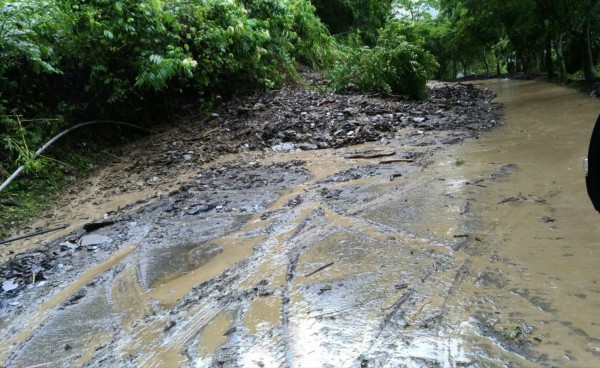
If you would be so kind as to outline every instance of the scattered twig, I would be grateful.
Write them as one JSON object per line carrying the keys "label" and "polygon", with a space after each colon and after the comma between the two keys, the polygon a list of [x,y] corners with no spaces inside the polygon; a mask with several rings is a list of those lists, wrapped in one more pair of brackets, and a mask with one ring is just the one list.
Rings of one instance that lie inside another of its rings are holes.
{"label": "scattered twig", "polygon": [[333,265],[334,263],[335,262],[331,262],[327,264],[305,275],[304,277],[308,277],[313,275]]}
{"label": "scattered twig", "polygon": [[52,228],[50,229],[40,230],[20,236],[19,236],[12,238],[7,239],[0,241],[0,245],[9,243],[15,241],[24,239],[47,233],[64,229],[70,226],[69,224],[65,224],[58,227]]}
{"label": "scattered twig", "polygon": [[383,311],[386,311],[391,309],[392,311],[396,310],[404,304],[412,294],[413,292],[414,291],[409,291],[405,293],[390,306],[386,308],[383,308]]}
{"label": "scattered twig", "polygon": [[394,173],[390,175],[390,181],[394,181],[395,178],[400,177],[403,175],[400,173]]}
{"label": "scattered twig", "polygon": [[199,141],[203,139],[204,136],[197,136],[195,137],[183,138],[182,141],[187,142],[195,141]]}
{"label": "scattered twig", "polygon": [[498,204],[502,204],[510,202],[515,202],[519,201],[519,198],[513,197],[509,197],[504,199],[499,202],[498,203]]}
{"label": "scattered twig", "polygon": [[408,288],[408,284],[406,283],[402,283],[394,285],[394,287],[396,290],[400,290]]}
{"label": "scattered twig", "polygon": [[414,322],[418,316],[422,313],[423,309],[433,301],[431,300],[428,301],[422,305],[421,306],[413,315],[414,316],[407,316],[407,317],[410,321],[411,324],[414,323]]}
{"label": "scattered twig", "polygon": [[317,104],[318,108],[319,107],[325,104],[332,103],[336,102],[336,100],[330,99],[324,99],[320,101]]}
{"label": "scattered twig", "polygon": [[344,308],[335,311],[323,313],[318,315],[312,316],[312,317],[317,319],[319,318],[335,316],[345,312],[351,309],[357,308],[358,307],[362,307],[376,301],[380,300],[380,297],[376,297],[372,298],[368,298],[360,302]]}
{"label": "scattered twig", "polygon": [[461,234],[457,235],[454,235],[454,238],[467,238],[471,235],[465,234]]}
{"label": "scattered twig", "polygon": [[389,312],[384,318],[382,323],[381,330],[389,323],[394,315],[398,309],[400,309],[405,302],[412,296],[413,292],[412,290],[405,293],[389,307],[388,308],[384,308],[383,311],[388,311],[389,309]]}

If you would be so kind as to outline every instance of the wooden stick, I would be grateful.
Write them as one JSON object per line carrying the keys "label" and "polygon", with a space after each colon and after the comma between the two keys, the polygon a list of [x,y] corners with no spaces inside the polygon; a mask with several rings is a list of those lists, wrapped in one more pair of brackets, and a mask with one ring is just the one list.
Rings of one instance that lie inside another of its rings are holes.
{"label": "wooden stick", "polygon": [[370,159],[383,157],[392,156],[397,153],[394,151],[390,151],[386,152],[368,153],[361,153],[351,154],[344,157],[344,158],[349,159]]}
{"label": "wooden stick", "polygon": [[5,244],[18,240],[20,240],[51,232],[64,229],[70,226],[71,225],[66,224],[58,227],[53,228],[44,230],[41,230],[26,234],[25,235],[7,239],[0,241],[0,244]]}
{"label": "wooden stick", "polygon": [[334,263],[335,262],[331,262],[313,271],[308,274],[305,275],[305,277],[308,277],[313,275],[333,265]]}
{"label": "wooden stick", "polygon": [[380,161],[380,164],[384,164],[399,163],[412,163],[415,161],[412,159],[390,159],[388,160],[384,160]]}

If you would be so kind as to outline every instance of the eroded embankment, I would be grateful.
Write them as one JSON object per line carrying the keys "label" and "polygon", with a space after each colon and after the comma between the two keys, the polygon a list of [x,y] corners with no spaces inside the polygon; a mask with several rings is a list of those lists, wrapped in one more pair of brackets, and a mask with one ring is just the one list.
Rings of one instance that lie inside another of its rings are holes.
{"label": "eroded embankment", "polygon": [[[469,337],[478,335],[469,310],[452,291],[468,272],[468,261],[461,250],[483,241],[477,234],[477,219],[471,217],[470,204],[485,180],[496,180],[488,174],[471,181],[460,175],[461,159],[453,154],[457,144],[496,124],[497,108],[471,86],[436,86],[445,92],[424,103],[406,103],[361,96],[344,96],[298,91],[291,100],[285,90],[226,106],[212,118],[216,126],[204,132],[189,130],[184,139],[171,132],[164,136],[179,138],[160,154],[128,157],[127,171],[136,170],[142,185],[186,167],[174,191],[153,194],[108,216],[116,223],[87,234],[79,229],[26,252],[17,252],[0,268],[3,284],[7,286],[2,301],[2,336],[12,336],[0,344],[0,358],[6,365],[99,366],[330,366],[467,365],[479,359]],[[279,153],[249,151],[204,168],[191,168],[199,143],[204,147],[219,139],[248,149],[271,146]],[[165,165],[167,155],[180,155],[180,161]],[[490,172],[508,170],[502,164]],[[366,143],[339,149],[327,148]],[[118,184],[119,173],[110,180]],[[161,174],[152,176],[151,167]]]}

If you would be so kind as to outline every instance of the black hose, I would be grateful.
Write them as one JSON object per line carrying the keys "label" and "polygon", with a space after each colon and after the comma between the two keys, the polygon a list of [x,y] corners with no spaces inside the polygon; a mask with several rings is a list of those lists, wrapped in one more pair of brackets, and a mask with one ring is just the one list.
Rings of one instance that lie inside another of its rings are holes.
{"label": "black hose", "polygon": [[0,241],[0,245],[9,243],[18,240],[20,240],[47,233],[64,229],[71,226],[67,224],[57,227],[49,229],[41,230],[30,233],[24,235],[11,238],[3,240]]}
{"label": "black hose", "polygon": [[[140,130],[148,132],[148,130],[139,126],[132,124],[118,121],[106,120],[98,120],[96,121],[91,121],[78,124],[58,134],[51,139],[39,149],[35,152],[32,158],[34,160],[40,155],[51,145],[56,141],[65,135],[76,129],[86,126],[96,124],[114,124],[128,126]],[[0,193],[11,182],[24,170],[25,166],[21,165],[9,178],[0,185]]]}

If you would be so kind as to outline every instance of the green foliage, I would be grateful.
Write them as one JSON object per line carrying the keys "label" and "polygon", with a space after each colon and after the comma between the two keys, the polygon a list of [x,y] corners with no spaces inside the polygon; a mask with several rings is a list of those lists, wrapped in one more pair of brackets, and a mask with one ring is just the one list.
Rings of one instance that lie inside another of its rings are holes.
{"label": "green foliage", "polygon": [[[438,33],[436,38],[445,42],[436,42],[426,48],[441,60],[440,55],[447,55],[446,62],[440,62],[443,75],[456,75],[458,63],[464,72],[481,72],[490,73],[490,64],[495,62],[495,71],[498,75],[501,71],[539,73],[545,71],[551,78],[557,69],[562,79],[566,78],[566,71],[581,70],[588,84],[592,82],[596,75],[594,65],[597,61],[600,48],[600,2],[593,0],[584,0],[575,2],[566,0],[440,0],[440,17],[450,25],[442,34]],[[452,65],[452,73],[448,73],[449,67],[446,63]],[[420,0],[397,0],[411,2]]]}
{"label": "green foliage", "polygon": [[[15,165],[25,144],[36,148],[43,138],[47,138],[72,122],[88,117],[145,120],[168,111],[183,98],[209,102],[217,98],[244,90],[275,86],[294,73],[298,62],[321,68],[333,62],[334,43],[326,28],[317,17],[309,0],[259,0],[246,2],[225,0],[174,0],[166,2],[161,0],[120,1],[108,0],[0,0],[0,73],[0,115],[5,116],[0,122],[0,156],[3,165]],[[19,129],[15,128],[17,114],[36,119],[65,115],[50,127],[40,120]]]}
{"label": "green foliage", "polygon": [[[101,119],[118,119],[142,124],[165,116],[182,102],[209,104],[222,96],[260,88],[272,88],[289,76],[294,76],[299,62],[319,69],[331,64],[335,55],[334,40],[316,15],[310,0],[169,0],[0,0],[0,141],[0,181],[7,177],[18,165],[25,164],[30,183],[43,178],[53,183],[46,188],[62,186],[66,179],[60,172],[68,164],[82,170],[71,153],[64,164],[48,158],[32,160],[33,152],[52,136],[70,125],[84,120]],[[10,185],[24,191],[37,189],[36,185],[20,186],[14,182]],[[73,150],[82,149],[72,140]],[[17,198],[20,192],[8,191]]]}
{"label": "green foliage", "polygon": [[392,14],[392,4],[393,0],[311,0],[316,8],[317,14],[320,18],[327,26],[332,34],[337,35],[344,41],[352,41],[358,38],[361,44],[372,46],[376,44],[378,36],[378,30],[383,27]]}
{"label": "green foliage", "polygon": [[367,47],[347,50],[346,60],[339,62],[331,73],[335,90],[344,90],[348,84],[352,83],[362,90],[378,92],[384,94],[403,94],[422,99],[426,94],[426,82],[438,66],[432,55],[421,47],[408,41],[403,28],[404,23],[400,21],[390,21],[380,32],[380,37],[376,46],[372,48]]}

